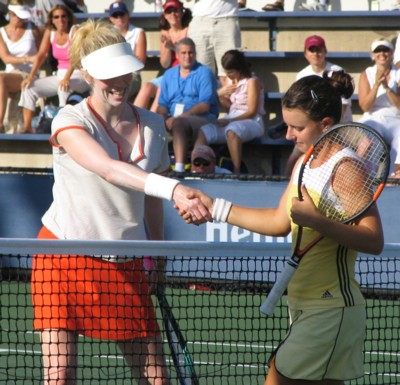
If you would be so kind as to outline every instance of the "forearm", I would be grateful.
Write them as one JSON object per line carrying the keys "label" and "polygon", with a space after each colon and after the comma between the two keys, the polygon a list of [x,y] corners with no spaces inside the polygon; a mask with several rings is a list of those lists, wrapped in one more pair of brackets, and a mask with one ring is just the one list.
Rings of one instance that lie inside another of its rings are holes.
{"label": "forearm", "polygon": [[400,95],[399,95],[392,90],[391,88],[387,87],[385,88],[386,94],[391,104],[397,108],[400,109]]}
{"label": "forearm", "polygon": [[311,227],[317,230],[323,236],[332,240],[345,247],[361,252],[372,254],[378,254],[382,251],[383,245],[383,231],[379,216],[376,216],[376,208],[372,207],[369,212],[371,213],[358,223],[354,225],[340,223],[331,220],[322,215],[315,220]]}
{"label": "forearm", "polygon": [[199,115],[201,115],[209,113],[210,108],[210,104],[206,103],[199,103],[195,105],[190,109],[186,111],[182,114],[182,116]]}

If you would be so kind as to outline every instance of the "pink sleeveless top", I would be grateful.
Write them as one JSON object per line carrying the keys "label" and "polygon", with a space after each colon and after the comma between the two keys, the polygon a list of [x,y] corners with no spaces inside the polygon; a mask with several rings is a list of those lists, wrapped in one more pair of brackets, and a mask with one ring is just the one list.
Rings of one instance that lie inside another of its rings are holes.
{"label": "pink sleeveless top", "polygon": [[51,31],[51,38],[52,52],[55,59],[57,59],[58,63],[57,69],[68,69],[70,64],[69,56],[68,49],[69,51],[69,46],[71,42],[71,32],[74,28],[71,28],[67,42],[62,46],[56,44],[55,39],[55,31]]}

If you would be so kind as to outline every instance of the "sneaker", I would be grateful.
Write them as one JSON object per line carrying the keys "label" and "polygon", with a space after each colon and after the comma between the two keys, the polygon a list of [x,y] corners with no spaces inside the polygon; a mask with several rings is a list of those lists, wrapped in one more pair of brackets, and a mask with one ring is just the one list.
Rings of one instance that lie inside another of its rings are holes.
{"label": "sneaker", "polygon": [[327,5],[325,4],[321,4],[316,2],[308,4],[306,3],[301,4],[299,8],[303,11],[327,11]]}

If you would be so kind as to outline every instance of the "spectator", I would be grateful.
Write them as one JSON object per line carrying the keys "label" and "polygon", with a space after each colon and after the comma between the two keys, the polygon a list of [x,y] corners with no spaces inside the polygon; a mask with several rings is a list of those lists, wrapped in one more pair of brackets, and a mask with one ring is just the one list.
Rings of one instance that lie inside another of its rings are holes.
{"label": "spectator", "polygon": [[218,106],[215,76],[208,67],[203,65],[196,61],[196,51],[194,42],[189,38],[184,38],[179,41],[176,46],[176,53],[179,64],[167,70],[162,80],[159,104],[157,112],[164,116],[167,130],[171,132],[173,136],[173,146],[176,160],[175,167],[175,171],[180,172],[184,172],[185,168],[185,163],[188,152],[189,144],[190,139],[195,140],[199,128],[211,120],[216,120],[218,113]]}
{"label": "spectator", "polygon": [[240,174],[241,170],[242,154],[242,144],[249,141],[264,135],[263,115],[265,115],[264,104],[264,88],[260,79],[253,75],[243,53],[237,50],[231,50],[226,52],[222,58],[222,66],[228,78],[227,85],[219,89],[218,92],[220,103],[229,110],[228,114],[222,118],[212,123],[207,124],[201,127],[199,131],[195,146],[201,144],[218,144],[227,143],[230,155],[232,160],[234,173]]}
{"label": "spectator", "polygon": [[[343,71],[342,67],[331,63],[326,60],[327,49],[326,47],[325,40],[320,36],[316,35],[312,35],[305,40],[304,55],[309,64],[297,74],[296,79],[297,80],[307,76],[315,75],[322,76],[326,72],[331,75],[336,72]],[[353,119],[351,107],[351,95],[347,95],[346,97],[342,97],[342,113],[341,122],[351,122]],[[284,173],[286,176],[290,175],[295,164],[301,154],[297,147],[294,147],[286,165]]]}
{"label": "spectator", "polygon": [[237,0],[199,0],[194,4],[193,13],[193,19],[189,27],[189,37],[192,38],[196,45],[196,49],[198,53],[198,61],[204,65],[209,66],[219,78],[223,86],[226,79],[221,63],[221,58],[226,51],[233,49],[239,49],[241,46],[241,37],[238,16],[238,9]]}
{"label": "spectator", "polygon": [[[192,18],[192,14],[190,9],[184,8],[182,3],[178,0],[168,0],[163,6],[164,10],[160,17],[160,63],[163,68],[167,69],[178,64],[175,52],[175,46],[178,41],[187,36],[188,28],[190,22]],[[143,84],[135,100],[134,104],[139,107],[148,109],[151,99],[155,98],[151,106],[151,111],[155,112],[157,111],[160,87],[161,86],[162,76],[160,76],[152,80]]]}
{"label": "spectator", "polygon": [[[322,76],[325,71],[339,71],[344,69],[337,65],[331,63],[326,60],[327,49],[326,47],[325,40],[320,36],[314,35],[309,37],[305,40],[304,55],[309,64],[297,74],[296,79],[297,81],[303,77],[311,75],[317,75]],[[351,100],[350,98],[342,100],[342,106],[343,110],[341,122],[348,122],[352,121]]]}
{"label": "spectator", "polygon": [[[114,26],[118,29],[127,42],[131,45],[133,54],[144,64],[146,63],[147,53],[147,47],[146,36],[144,30],[129,23],[130,15],[125,2],[118,1],[111,4],[109,8],[109,19]],[[133,75],[129,91],[129,99],[133,98],[138,92],[141,86],[141,76],[140,71],[136,71]]]}
{"label": "spectator", "polygon": [[393,63],[393,45],[388,41],[384,39],[379,39],[372,42],[371,49],[374,65],[365,69],[361,74],[359,81],[359,104],[364,113],[359,121],[372,127],[378,131],[384,138],[391,149],[392,170],[395,177],[400,178],[400,131],[399,127],[400,117],[400,71]]}
{"label": "spectator", "polygon": [[191,155],[191,173],[214,174],[231,174],[230,170],[217,166],[216,161],[217,163],[216,156],[214,150],[210,147],[206,145],[199,145],[193,148]]}
{"label": "spectator", "polygon": [[[51,142],[53,149],[54,171],[53,202],[42,218],[43,225],[37,237],[44,239],[117,240],[145,240],[147,229],[150,239],[163,240],[163,199],[172,200],[180,210],[189,210],[200,223],[210,219],[210,215],[197,199],[188,199],[195,191],[172,179],[161,176],[169,167],[168,146],[165,129],[161,118],[156,114],[136,108],[127,102],[127,87],[133,72],[143,67],[119,32],[107,22],[89,19],[78,30],[70,46],[71,64],[81,68],[85,77],[92,87],[92,95],[75,106],[65,106],[53,120]],[[77,384],[77,347],[79,334],[101,340],[114,341],[121,352],[126,364],[137,383],[149,385],[170,384],[163,354],[163,346],[151,296],[155,284],[163,284],[166,258],[157,257],[156,266],[148,278],[141,259],[127,256],[111,255],[42,255],[35,255],[32,264],[32,295],[34,310],[34,327],[40,334],[43,358],[45,384]]]}
{"label": "spectator", "polygon": [[[22,83],[22,91],[19,106],[23,107],[24,129],[22,132],[32,132],[32,122],[35,112],[37,100],[41,97],[50,97],[58,95],[60,108],[65,105],[69,94],[73,91],[83,93],[89,91],[89,86],[82,76],[80,71],[70,66],[68,49],[72,38],[78,27],[73,25],[73,14],[69,8],[64,5],[57,5],[49,12],[48,21],[40,46],[39,50],[29,75]],[[51,47],[53,55],[58,61],[58,67],[56,75],[35,79],[36,74],[46,59],[48,53]]]}
{"label": "spectator", "polygon": [[[17,130],[18,122],[14,122],[20,114],[17,111],[17,107],[22,81],[27,77],[31,70],[40,42],[40,33],[37,27],[32,24],[29,20],[31,15],[28,7],[22,5],[22,2],[14,0],[8,5],[8,16],[9,20],[8,24],[0,29],[0,58],[6,66],[4,71],[0,71],[0,133],[5,132],[4,119],[6,114],[8,98],[10,100],[8,118],[8,131],[13,132]],[[11,112],[15,115],[11,117]]]}

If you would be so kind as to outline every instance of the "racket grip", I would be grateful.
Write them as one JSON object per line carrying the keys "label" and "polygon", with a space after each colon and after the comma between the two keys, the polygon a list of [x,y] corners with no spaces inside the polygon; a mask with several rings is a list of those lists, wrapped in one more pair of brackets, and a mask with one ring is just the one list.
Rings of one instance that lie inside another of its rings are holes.
{"label": "racket grip", "polygon": [[280,299],[284,293],[288,286],[289,282],[297,269],[298,265],[292,261],[287,261],[284,268],[279,274],[276,281],[266,299],[260,307],[260,311],[264,314],[268,316],[272,315],[277,304]]}

